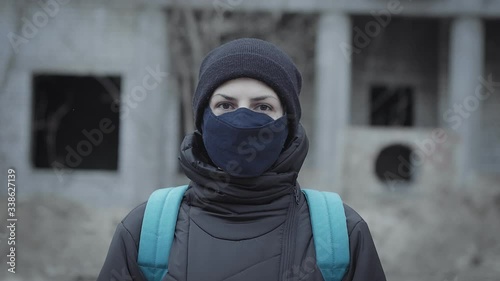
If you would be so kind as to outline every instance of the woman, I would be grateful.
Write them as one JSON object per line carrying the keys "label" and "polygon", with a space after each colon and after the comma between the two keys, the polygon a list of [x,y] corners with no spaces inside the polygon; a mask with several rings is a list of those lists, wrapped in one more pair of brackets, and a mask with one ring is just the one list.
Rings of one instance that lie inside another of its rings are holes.
{"label": "woman", "polygon": [[[167,272],[162,280],[324,280],[314,261],[315,253],[308,205],[296,179],[308,151],[308,140],[300,123],[301,111],[299,96],[301,85],[301,75],[289,57],[275,46],[266,41],[245,38],[229,42],[211,51],[205,58],[200,69],[199,80],[193,101],[196,130],[194,134],[186,136],[181,146],[180,163],[186,175],[191,181],[180,206]],[[98,280],[112,280],[120,277],[124,280],[145,280],[137,264],[137,254],[145,203],[132,211],[118,226]],[[367,225],[357,213],[344,205],[349,237],[350,263],[343,280],[366,281],[386,280]]]}

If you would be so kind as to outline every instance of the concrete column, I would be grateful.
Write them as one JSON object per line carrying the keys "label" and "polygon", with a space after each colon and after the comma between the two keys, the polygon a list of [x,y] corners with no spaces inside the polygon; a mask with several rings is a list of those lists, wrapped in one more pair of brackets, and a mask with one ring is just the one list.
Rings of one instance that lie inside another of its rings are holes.
{"label": "concrete column", "polygon": [[453,20],[450,29],[449,77],[449,104],[443,115],[445,123],[450,129],[458,134],[461,141],[457,151],[455,162],[459,183],[464,184],[466,179],[470,176],[477,165],[477,160],[476,155],[479,148],[479,139],[478,135],[479,131],[481,106],[475,90],[481,85],[479,77],[483,76],[484,64],[484,27],[481,19],[474,17],[461,17]]}
{"label": "concrete column", "polygon": [[344,137],[347,128],[350,97],[351,73],[351,56],[346,46],[351,46],[351,20],[348,15],[339,13],[325,13],[320,16],[318,27],[318,35],[316,45],[316,114],[314,147],[315,151],[315,165],[318,183],[318,189],[333,190],[339,191],[341,187],[341,173],[343,158]]}

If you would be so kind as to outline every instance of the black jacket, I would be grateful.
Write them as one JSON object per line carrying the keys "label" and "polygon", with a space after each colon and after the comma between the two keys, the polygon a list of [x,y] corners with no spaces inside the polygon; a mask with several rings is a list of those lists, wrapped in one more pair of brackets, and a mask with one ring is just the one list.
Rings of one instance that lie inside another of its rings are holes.
{"label": "black jacket", "polygon": [[[190,187],[185,194],[180,208],[173,242],[169,259],[169,271],[164,281],[182,280],[205,281],[253,281],[304,280],[319,281],[323,279],[315,261],[315,252],[307,203],[296,180],[298,173],[307,153],[308,140],[301,128],[270,171],[257,178],[243,179],[232,178],[212,164],[203,150],[200,136],[196,134],[187,136],[182,144],[180,160],[185,173],[191,180]],[[108,254],[97,281],[145,280],[136,262],[141,228],[145,204],[141,204],[129,213],[125,219],[119,224],[110,246]],[[343,280],[364,281],[384,281],[385,277],[368,226],[358,214],[348,206],[344,204],[347,221],[351,257],[349,269]]]}

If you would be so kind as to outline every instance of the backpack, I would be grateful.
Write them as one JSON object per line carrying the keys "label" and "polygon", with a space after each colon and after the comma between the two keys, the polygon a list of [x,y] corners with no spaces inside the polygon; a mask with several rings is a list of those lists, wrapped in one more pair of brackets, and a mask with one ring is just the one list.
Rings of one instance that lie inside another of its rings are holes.
{"label": "backpack", "polygon": [[[349,244],[346,221],[342,200],[338,194],[330,192],[325,192],[309,189],[302,189],[309,206],[314,244],[316,253],[316,262],[325,281],[341,281],[349,266]],[[183,196],[188,186],[184,185],[176,187],[159,189],[153,192],[149,198],[146,207],[140,237],[138,253],[138,265],[148,281],[161,281],[168,271],[168,260],[171,246],[173,241],[178,213]]]}

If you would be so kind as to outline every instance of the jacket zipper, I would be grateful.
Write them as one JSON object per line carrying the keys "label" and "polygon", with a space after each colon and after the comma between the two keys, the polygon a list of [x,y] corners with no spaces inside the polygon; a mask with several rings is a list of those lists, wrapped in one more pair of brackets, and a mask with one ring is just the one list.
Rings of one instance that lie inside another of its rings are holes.
{"label": "jacket zipper", "polygon": [[280,280],[284,281],[288,280],[289,275],[294,273],[292,272],[293,266],[293,259],[295,251],[294,252],[293,245],[295,244],[296,236],[296,231],[294,231],[296,218],[295,214],[300,198],[299,193],[299,189],[294,185],[292,197],[294,197],[290,205],[287,222],[284,229],[285,233],[284,253],[282,265],[282,269],[280,272]]}

